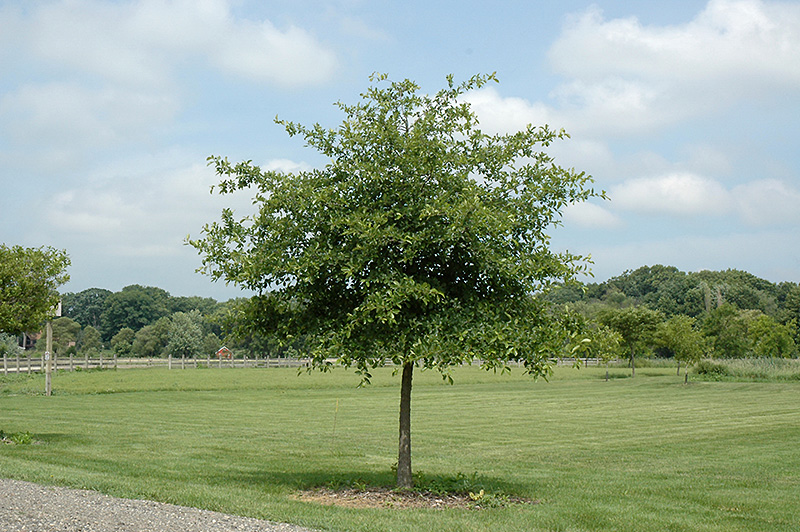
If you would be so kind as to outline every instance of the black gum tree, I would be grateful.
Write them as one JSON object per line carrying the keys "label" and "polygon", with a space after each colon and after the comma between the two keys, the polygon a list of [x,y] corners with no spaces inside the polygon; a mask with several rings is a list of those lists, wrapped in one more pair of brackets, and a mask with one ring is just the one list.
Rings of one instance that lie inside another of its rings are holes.
{"label": "black gum tree", "polygon": [[338,128],[310,127],[276,119],[290,136],[298,136],[330,161],[322,168],[294,173],[262,170],[249,161],[233,164],[223,157],[208,158],[220,178],[217,190],[224,195],[244,189],[255,190],[256,214],[239,218],[225,208],[220,221],[205,225],[202,238],[188,241],[201,254],[205,273],[257,292],[242,309],[242,323],[253,331],[303,338],[314,367],[325,370],[336,364],[353,368],[369,383],[370,371],[391,362],[401,373],[400,427],[397,478],[398,488],[412,487],[410,415],[413,368],[436,369],[449,381],[451,367],[479,359],[484,368],[504,370],[516,360],[534,377],[549,373],[548,357],[564,340],[556,316],[534,295],[554,282],[568,282],[587,267],[585,257],[551,251],[547,231],[559,223],[562,208],[596,195],[588,175],[559,167],[541,150],[567,134],[532,125],[514,134],[488,135],[478,130],[478,120],[461,96],[495,79],[494,75],[478,76],[458,85],[449,76],[447,87],[432,95],[420,94],[420,87],[410,80],[391,82],[381,74],[355,105],[336,104],[346,117]]}

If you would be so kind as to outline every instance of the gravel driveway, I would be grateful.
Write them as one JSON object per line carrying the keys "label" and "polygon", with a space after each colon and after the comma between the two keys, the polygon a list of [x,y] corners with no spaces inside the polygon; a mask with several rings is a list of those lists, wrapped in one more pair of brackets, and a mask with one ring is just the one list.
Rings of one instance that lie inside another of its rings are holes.
{"label": "gravel driveway", "polygon": [[48,487],[21,481],[0,479],[0,529],[4,532],[311,532],[310,530],[293,525],[283,524],[149,501],[122,499],[103,495],[96,492],[58,487]]}

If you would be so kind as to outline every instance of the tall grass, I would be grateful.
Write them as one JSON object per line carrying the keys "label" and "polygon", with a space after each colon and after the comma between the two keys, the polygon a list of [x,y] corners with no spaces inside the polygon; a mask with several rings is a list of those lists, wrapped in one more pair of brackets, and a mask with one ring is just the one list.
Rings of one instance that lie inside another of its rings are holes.
{"label": "tall grass", "polygon": [[720,379],[724,378],[750,380],[769,381],[800,381],[800,360],[796,359],[768,358],[748,358],[744,359],[710,359],[701,361],[694,370],[697,374],[709,379]]}
{"label": "tall grass", "polygon": [[357,389],[358,377],[341,369],[329,374],[298,374],[290,369],[128,370],[58,374],[53,379],[54,396],[45,398],[40,376],[0,378],[0,428],[9,434],[31,432],[34,445],[0,445],[0,476],[93,489],[118,496],[157,500],[294,523],[332,531],[637,531],[792,531],[800,520],[800,384],[792,382],[696,382],[686,387],[673,369],[644,368],[631,380],[627,368],[611,369],[613,380],[604,382],[605,368],[558,368],[550,382],[532,381],[519,372],[499,376],[469,367],[454,371],[455,386],[444,385],[437,374],[422,371],[416,379],[411,406],[414,470],[429,482],[445,485],[464,476],[490,493],[505,493],[538,500],[539,504],[480,510],[359,509],[322,506],[295,499],[297,490],[320,485],[392,485],[391,466],[396,459],[399,380],[388,370],[376,372],[371,386]]}

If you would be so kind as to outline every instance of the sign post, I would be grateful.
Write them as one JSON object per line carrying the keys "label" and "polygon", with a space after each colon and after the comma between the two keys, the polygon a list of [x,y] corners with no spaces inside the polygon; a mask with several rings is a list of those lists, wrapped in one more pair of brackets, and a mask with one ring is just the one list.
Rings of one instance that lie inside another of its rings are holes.
{"label": "sign post", "polygon": [[[52,319],[49,319],[46,323],[46,340],[45,363],[45,388],[46,396],[51,396],[52,390],[52,362],[53,340]],[[55,310],[55,316],[60,317],[61,315],[61,303],[60,300]]]}

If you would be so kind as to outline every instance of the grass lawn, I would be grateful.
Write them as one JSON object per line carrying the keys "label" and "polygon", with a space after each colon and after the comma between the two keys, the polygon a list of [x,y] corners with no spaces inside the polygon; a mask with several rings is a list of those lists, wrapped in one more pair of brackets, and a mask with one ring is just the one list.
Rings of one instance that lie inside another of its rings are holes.
{"label": "grass lawn", "polygon": [[415,472],[426,482],[443,482],[464,473],[489,493],[505,493],[539,500],[539,504],[480,510],[348,509],[297,501],[292,496],[298,489],[327,484],[391,484],[397,447],[399,380],[388,370],[376,372],[373,385],[357,389],[358,377],[339,369],[331,374],[299,375],[293,369],[154,369],[60,373],[53,378],[54,396],[43,397],[43,376],[0,376],[0,429],[8,433],[30,431],[38,445],[0,445],[0,476],[91,489],[118,496],[150,499],[339,531],[800,531],[800,383],[695,382],[685,387],[673,368],[641,368],[633,380],[626,369],[613,369],[611,382],[603,382],[603,368],[558,368],[551,382],[532,381],[520,372],[498,376],[472,367],[454,372],[455,386],[444,385],[436,373],[416,372],[412,404],[412,455]]}

